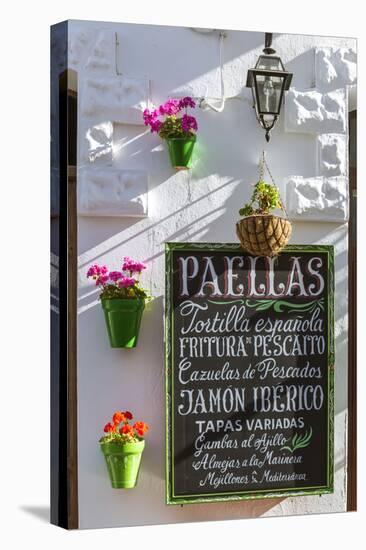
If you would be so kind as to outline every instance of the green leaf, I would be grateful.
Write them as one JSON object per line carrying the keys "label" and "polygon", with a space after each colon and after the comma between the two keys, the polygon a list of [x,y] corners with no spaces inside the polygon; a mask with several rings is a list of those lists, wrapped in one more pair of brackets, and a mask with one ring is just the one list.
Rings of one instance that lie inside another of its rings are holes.
{"label": "green leaf", "polygon": [[171,116],[167,116],[162,125],[159,131],[159,135],[162,139],[177,138],[187,137],[195,134],[191,131],[187,133],[183,131],[182,126],[182,117]]}
{"label": "green leaf", "polygon": [[277,301],[275,300],[269,300],[264,299],[260,300],[257,300],[254,302],[249,301],[251,300],[247,300],[246,303],[247,307],[253,308],[257,310],[258,311],[263,311],[268,309]]}
{"label": "green leaf", "polygon": [[250,203],[246,204],[239,210],[239,215],[242,216],[249,216],[253,214],[254,212],[254,210]]}
{"label": "green leaf", "polygon": [[310,429],[303,434],[300,434],[296,433],[293,437],[291,441],[291,447],[289,446],[284,446],[279,450],[287,450],[291,452],[292,453],[298,449],[302,448],[306,448],[309,444],[313,434],[312,427],[310,427]]}

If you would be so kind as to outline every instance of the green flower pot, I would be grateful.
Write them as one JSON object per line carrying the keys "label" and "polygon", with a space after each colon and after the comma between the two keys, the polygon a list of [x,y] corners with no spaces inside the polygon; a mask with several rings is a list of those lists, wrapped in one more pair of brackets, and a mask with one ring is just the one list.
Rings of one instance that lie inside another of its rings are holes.
{"label": "green flower pot", "polygon": [[169,154],[172,166],[179,170],[189,169],[194,147],[196,140],[196,134],[188,138],[169,138],[166,140],[168,145]]}
{"label": "green flower pot", "polygon": [[142,315],[145,305],[145,299],[131,298],[129,299],[101,299],[110,343],[111,347],[116,348],[131,348],[136,347],[137,343]]}
{"label": "green flower pot", "polygon": [[112,487],[116,489],[128,489],[136,487],[142,454],[145,444],[145,440],[133,443],[120,444],[112,443],[100,443],[101,449],[104,455],[111,482]]}

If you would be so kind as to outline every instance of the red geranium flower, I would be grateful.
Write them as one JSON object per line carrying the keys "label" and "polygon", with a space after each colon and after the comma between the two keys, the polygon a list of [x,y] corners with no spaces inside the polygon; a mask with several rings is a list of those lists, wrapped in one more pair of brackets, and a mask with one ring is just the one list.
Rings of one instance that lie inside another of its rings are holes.
{"label": "red geranium flower", "polygon": [[123,413],[126,419],[128,420],[132,420],[133,418],[133,416],[131,412],[127,411],[126,411]]}
{"label": "red geranium flower", "polygon": [[113,416],[113,421],[115,425],[121,424],[120,423],[125,421],[126,419],[125,413],[124,413],[120,411],[116,411]]}
{"label": "red geranium flower", "polygon": [[149,425],[144,422],[138,421],[140,422],[136,422],[133,427],[139,436],[142,437],[149,429]]}
{"label": "red geranium flower", "polygon": [[107,433],[115,433],[116,429],[114,425],[110,423],[107,423],[104,428],[104,432]]}
{"label": "red geranium flower", "polygon": [[133,427],[128,424],[124,424],[119,430],[120,434],[127,435],[133,436]]}

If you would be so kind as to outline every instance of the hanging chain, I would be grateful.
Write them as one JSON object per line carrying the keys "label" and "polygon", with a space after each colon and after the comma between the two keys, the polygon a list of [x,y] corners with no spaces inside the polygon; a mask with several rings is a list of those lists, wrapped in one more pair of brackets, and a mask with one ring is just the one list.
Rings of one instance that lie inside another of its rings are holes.
{"label": "hanging chain", "polygon": [[[264,181],[264,171],[266,168],[268,175],[269,175],[272,182],[272,184],[278,188],[275,183],[274,179],[267,162],[266,159],[266,153],[263,149],[262,154],[259,163],[259,179],[260,181]],[[282,209],[288,219],[288,216],[286,208],[281,196],[280,197],[282,208]]]}
{"label": "hanging chain", "polygon": [[259,161],[258,169],[259,173],[259,181],[263,181],[264,175],[264,168],[265,152],[263,151]]}
{"label": "hanging chain", "polygon": [[274,185],[276,185],[272,174],[267,163],[266,158],[266,153],[263,149],[259,164],[259,177],[260,181],[263,181],[264,175],[264,169],[266,168],[267,171],[270,177],[273,184]]}

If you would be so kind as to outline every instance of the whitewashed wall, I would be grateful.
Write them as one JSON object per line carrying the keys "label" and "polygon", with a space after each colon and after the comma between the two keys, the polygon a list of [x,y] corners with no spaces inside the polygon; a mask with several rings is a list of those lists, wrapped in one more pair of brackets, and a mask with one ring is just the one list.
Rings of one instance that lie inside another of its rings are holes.
{"label": "whitewashed wall", "polygon": [[[292,243],[325,243],[334,245],[336,258],[335,327],[336,344],[335,453],[335,492],[331,495],[240,502],[178,506],[165,506],[165,408],[163,331],[164,243],[170,241],[236,242],[235,227],[239,206],[248,199],[252,184],[257,178],[257,164],[262,149],[266,148],[268,161],[283,195],[290,202],[289,188],[304,190],[308,182],[314,198],[314,179],[324,185],[323,177],[347,178],[347,146],[347,85],[355,85],[354,62],[355,40],[334,38],[275,34],[274,45],[287,69],[293,72],[293,89],[286,98],[285,112],[275,129],[268,145],[254,115],[248,89],[244,88],[248,68],[253,66],[263,47],[264,34],[240,31],[227,31],[223,51],[226,96],[240,96],[227,101],[224,113],[198,110],[199,135],[193,167],[190,171],[176,173],[172,170],[164,144],[141,125],[140,111],[150,96],[156,105],[172,96],[186,95],[219,97],[219,40],[217,32],[205,35],[186,28],[71,21],[69,27],[69,64],[78,72],[79,94],[79,193],[78,406],[78,442],[79,510],[81,528],[227,519],[266,516],[345,511],[346,501],[347,335],[347,223],[347,197],[335,188],[331,210],[324,209],[317,199],[310,205],[301,199],[302,216],[293,209],[294,225]],[[116,270],[126,254],[149,263],[142,281],[154,297],[144,314],[138,348],[130,350],[111,349],[108,344],[102,312],[94,289],[85,276],[88,264],[101,261]],[[113,410],[130,409],[150,425],[138,487],[132,491],[112,490],[97,442],[104,424]],[[338,104],[319,95],[335,91]],[[106,195],[101,202],[99,182],[107,182]],[[113,43],[115,32],[120,44],[116,60]],[[296,102],[300,96],[307,109],[298,109]],[[116,199],[124,216],[116,216]],[[116,78],[116,64],[123,77]]]}

